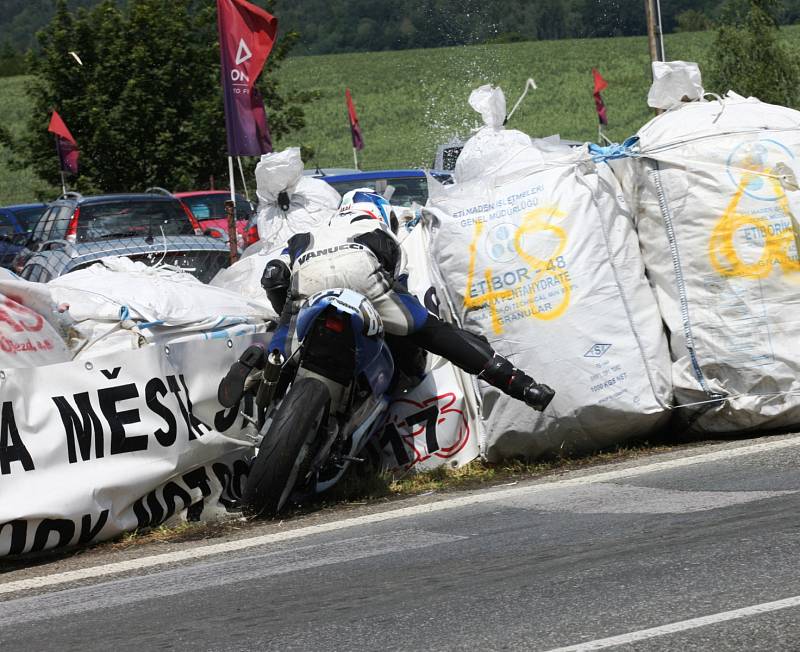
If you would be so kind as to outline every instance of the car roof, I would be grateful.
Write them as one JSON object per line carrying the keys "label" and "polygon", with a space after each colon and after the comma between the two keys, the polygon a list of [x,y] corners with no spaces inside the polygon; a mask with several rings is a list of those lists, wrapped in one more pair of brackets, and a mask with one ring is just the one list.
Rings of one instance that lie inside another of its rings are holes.
{"label": "car roof", "polygon": [[37,208],[41,207],[42,208],[46,207],[46,204],[40,202],[38,203],[16,204],[14,205],[0,206],[0,210],[7,210],[11,211],[28,209]]}
{"label": "car roof", "polygon": [[70,203],[74,202],[80,205],[125,201],[158,201],[171,202],[175,200],[175,196],[158,193],[110,193],[101,195],[83,196],[78,195],[70,196],[62,196],[50,203],[50,205],[66,202]]}
{"label": "car roof", "polygon": [[[194,191],[174,192],[174,196],[181,198],[198,196],[213,195],[230,195],[230,190],[219,189],[221,190],[204,190]],[[244,199],[246,198],[236,191],[235,195],[240,198]]]}
{"label": "car roof", "polygon": [[[334,182],[345,182],[363,180],[369,180],[393,178],[408,178],[425,177],[425,171],[421,169],[398,169],[394,170],[364,171],[346,174],[330,175],[323,177],[319,177],[329,183]],[[445,171],[431,170],[430,173],[434,176],[451,176],[451,172]]]}

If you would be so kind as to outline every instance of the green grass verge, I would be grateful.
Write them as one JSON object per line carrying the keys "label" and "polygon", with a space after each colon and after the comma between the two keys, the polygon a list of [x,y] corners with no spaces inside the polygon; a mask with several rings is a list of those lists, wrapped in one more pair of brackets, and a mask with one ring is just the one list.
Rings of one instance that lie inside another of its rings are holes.
{"label": "green grass verge", "polygon": [[[321,99],[306,107],[307,125],[303,130],[276,142],[276,149],[305,144],[315,147],[320,166],[352,167],[353,157],[344,99],[345,86],[351,88],[365,138],[365,149],[358,155],[363,169],[433,165],[436,145],[456,136],[467,137],[480,118],[466,103],[471,90],[487,82],[504,88],[509,111],[530,77],[536,81],[539,90],[530,92],[508,125],[534,136],[557,134],[573,140],[597,140],[597,121],[592,96],[591,67],[597,67],[610,84],[604,95],[610,123],[607,134],[618,142],[634,133],[654,115],[645,103],[650,81],[649,56],[645,37],[544,41],[389,52],[297,57],[285,61],[277,75],[285,90],[319,90]],[[31,104],[25,93],[30,77],[0,78],[0,115],[4,126],[17,135],[23,129]],[[0,204],[30,200],[47,193],[28,171],[10,171],[7,152],[0,150]],[[665,47],[668,58],[698,61],[702,69],[707,66],[713,32],[696,32],[666,35]],[[800,42],[800,25],[782,28],[783,39],[797,49]]]}

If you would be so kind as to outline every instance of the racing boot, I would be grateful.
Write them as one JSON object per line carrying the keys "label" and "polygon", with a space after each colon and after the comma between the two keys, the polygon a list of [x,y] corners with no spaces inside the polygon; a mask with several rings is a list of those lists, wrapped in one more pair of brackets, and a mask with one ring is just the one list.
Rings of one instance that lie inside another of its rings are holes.
{"label": "racing boot", "polygon": [[554,390],[544,384],[540,384],[522,371],[514,367],[510,361],[496,353],[493,358],[486,364],[478,376],[489,384],[499,389],[511,397],[522,401],[537,411],[542,411],[549,405],[555,394]]}
{"label": "racing boot", "polygon": [[250,345],[243,353],[237,361],[232,364],[229,370],[218,386],[218,401],[224,408],[231,408],[239,402],[243,394],[248,377],[253,370],[263,370],[267,360],[267,355],[263,347],[259,345]]}

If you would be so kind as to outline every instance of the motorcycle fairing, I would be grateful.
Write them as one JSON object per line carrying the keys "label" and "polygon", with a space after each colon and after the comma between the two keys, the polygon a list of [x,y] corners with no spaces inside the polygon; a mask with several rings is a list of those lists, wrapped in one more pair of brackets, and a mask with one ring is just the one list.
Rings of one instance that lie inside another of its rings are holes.
{"label": "motorcycle fairing", "polygon": [[386,344],[383,340],[383,326],[381,318],[369,300],[359,293],[346,288],[333,288],[312,295],[305,301],[299,312],[296,324],[296,334],[298,341],[304,341],[312,325],[324,310],[331,307],[350,320],[355,337],[356,355],[356,372],[364,374],[374,393],[381,395],[386,392],[390,384],[394,371],[394,362]]}

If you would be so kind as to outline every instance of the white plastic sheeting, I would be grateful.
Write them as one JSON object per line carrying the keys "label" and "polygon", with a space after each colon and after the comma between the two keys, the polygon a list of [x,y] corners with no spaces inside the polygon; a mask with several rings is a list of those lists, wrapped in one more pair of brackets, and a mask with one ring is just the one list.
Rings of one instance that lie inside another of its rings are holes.
{"label": "white plastic sheeting", "polygon": [[277,322],[279,316],[274,311],[261,284],[261,279],[267,263],[282,253],[283,245],[271,250],[265,250],[260,241],[248,249],[248,253],[228,268],[221,269],[210,282],[211,286],[222,288],[242,295],[250,301],[263,306],[271,316],[270,318]]}
{"label": "white plastic sheeting", "polygon": [[275,318],[274,311],[263,303],[250,300],[240,294],[204,284],[187,272],[163,267],[152,267],[124,258],[109,258],[87,268],[57,278],[46,285],[55,303],[69,305],[68,313],[73,321],[68,344],[76,357],[94,356],[105,352],[130,350],[155,342],[164,343],[178,341],[182,338],[224,338],[233,334],[252,333],[265,330],[269,321]]}
{"label": "white plastic sheeting", "polygon": [[681,413],[698,432],[743,431],[800,424],[800,357],[797,352],[800,330],[800,263],[798,253],[797,161],[800,157],[800,112],[730,93],[720,101],[686,103],[652,120],[639,131],[639,150],[635,157],[612,162],[634,209],[643,255],[671,338],[672,376]]}
{"label": "white plastic sheeting", "polygon": [[[487,435],[481,450],[491,461],[518,455],[535,457],[546,452],[585,450],[617,442],[651,431],[665,421],[670,400],[669,361],[666,341],[653,293],[647,282],[632,220],[618,184],[609,168],[596,166],[585,151],[558,147],[549,153],[523,136],[492,127],[496,118],[476,134],[475,156],[460,157],[454,186],[433,186],[425,215],[432,225],[432,249],[447,295],[464,327],[486,336],[498,352],[558,392],[551,406],[541,414],[483,384],[482,414]],[[469,141],[463,150],[468,153],[474,148]]]}
{"label": "white plastic sheeting", "polygon": [[[257,220],[259,237],[263,244],[261,248],[268,251],[285,245],[286,241],[295,233],[310,231],[324,220],[328,219],[338,206],[340,199],[338,192],[330,185],[319,179],[303,176],[303,166],[299,148],[293,147],[280,152],[262,155],[255,171],[259,209]],[[281,208],[278,196],[285,191],[290,203],[288,209]]]}

